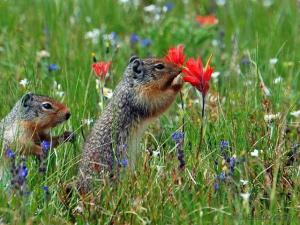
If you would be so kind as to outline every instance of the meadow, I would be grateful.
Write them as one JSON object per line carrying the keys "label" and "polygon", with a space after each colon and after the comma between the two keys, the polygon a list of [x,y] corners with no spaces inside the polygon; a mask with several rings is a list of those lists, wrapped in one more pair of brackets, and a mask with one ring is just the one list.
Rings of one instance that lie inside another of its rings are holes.
{"label": "meadow", "polygon": [[[65,103],[72,113],[70,120],[53,130],[54,134],[69,129],[76,133],[76,143],[67,143],[52,151],[48,156],[46,174],[38,173],[38,161],[33,157],[26,157],[27,174],[25,181],[26,191],[22,193],[11,186],[10,162],[5,155],[5,149],[1,146],[0,191],[0,224],[126,224],[299,224],[300,218],[300,61],[300,2],[295,0],[182,0],[164,1],[120,0],[60,1],[0,0],[0,119],[8,114],[15,103],[23,94],[30,92],[48,95]],[[212,53],[212,65],[215,69],[206,98],[205,118],[201,119],[201,95],[187,83],[172,107],[147,129],[140,144],[140,153],[135,172],[129,172],[123,169],[119,181],[114,183],[106,182],[97,189],[97,201],[85,208],[79,206],[80,198],[75,190],[68,200],[64,190],[76,180],[82,145],[95,120],[109,101],[110,93],[120,80],[130,57],[135,54],[141,57],[163,57],[169,48],[183,43],[187,57],[202,57],[205,62]],[[112,61],[103,96],[99,90],[99,83],[92,69],[93,55],[100,61]],[[171,136],[177,131],[184,131],[183,151],[185,166],[180,168],[177,153],[178,146]],[[215,15],[215,20],[202,23],[196,20],[197,16]],[[200,146],[200,126],[204,126],[203,140]]]}

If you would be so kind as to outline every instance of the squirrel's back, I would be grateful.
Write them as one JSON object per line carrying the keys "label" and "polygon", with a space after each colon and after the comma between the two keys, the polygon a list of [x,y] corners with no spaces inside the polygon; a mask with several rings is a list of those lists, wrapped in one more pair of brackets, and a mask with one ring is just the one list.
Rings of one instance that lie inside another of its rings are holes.
{"label": "squirrel's back", "polygon": [[162,59],[151,58],[142,60],[137,57],[132,57],[125,71],[123,79],[116,88],[113,97],[92,129],[83,147],[83,153],[79,170],[80,174],[80,187],[83,192],[87,191],[93,174],[105,174],[102,172],[109,172],[112,176],[119,166],[125,166],[128,164],[133,168],[137,157],[136,151],[139,143],[139,138],[149,122],[156,118],[168,108],[174,100],[182,85],[181,78],[178,76],[182,70],[173,64],[166,62]]}

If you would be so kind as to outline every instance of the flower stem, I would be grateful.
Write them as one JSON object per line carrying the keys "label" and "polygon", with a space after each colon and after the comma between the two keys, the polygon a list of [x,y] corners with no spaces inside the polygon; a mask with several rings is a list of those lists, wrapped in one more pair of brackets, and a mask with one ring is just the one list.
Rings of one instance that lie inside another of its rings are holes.
{"label": "flower stem", "polygon": [[197,161],[200,153],[200,151],[203,141],[203,136],[204,126],[205,106],[205,96],[206,95],[202,94],[202,107],[201,118],[202,118],[200,130],[200,137],[198,149],[196,157]]}
{"label": "flower stem", "polygon": [[184,111],[184,107],[183,96],[182,91],[180,91],[180,95],[181,107],[183,115],[182,116],[182,131],[184,134],[185,130],[185,122]]}
{"label": "flower stem", "polygon": [[204,119],[205,107],[205,96],[206,95],[202,94],[202,115],[201,113],[202,121]]}

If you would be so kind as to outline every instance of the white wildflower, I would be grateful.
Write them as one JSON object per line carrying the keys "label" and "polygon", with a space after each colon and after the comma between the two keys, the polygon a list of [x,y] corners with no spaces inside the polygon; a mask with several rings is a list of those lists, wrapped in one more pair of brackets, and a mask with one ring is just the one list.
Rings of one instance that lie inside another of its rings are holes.
{"label": "white wildflower", "polygon": [[224,6],[226,4],[226,0],[216,0],[216,4],[219,6]]}
{"label": "white wildflower", "polygon": [[271,96],[271,92],[269,88],[263,83],[261,81],[261,87],[263,92],[265,96]]}
{"label": "white wildflower", "polygon": [[272,6],[273,2],[273,0],[263,0],[263,5],[264,7],[268,7]]}
{"label": "white wildflower", "polygon": [[101,89],[101,85],[102,87],[101,81],[98,79],[96,79],[96,87],[97,91],[100,91]]}
{"label": "white wildflower", "polygon": [[245,180],[241,179],[240,181],[243,186],[247,185],[249,181],[247,180]]}
{"label": "white wildflower", "polygon": [[58,97],[62,98],[63,97],[65,93],[62,91],[56,91],[55,93]]}
{"label": "white wildflower", "polygon": [[284,79],[280,76],[279,76],[273,80],[273,83],[276,84],[281,83],[283,80]]}
{"label": "white wildflower", "polygon": [[256,149],[254,149],[254,151],[249,154],[253,157],[258,157],[259,153],[260,152]]}
{"label": "white wildflower", "polygon": [[103,94],[106,98],[111,99],[113,95],[113,93],[112,89],[111,89],[104,87],[103,90]]}
{"label": "white wildflower", "polygon": [[92,21],[91,17],[87,16],[86,15],[85,20],[87,23],[91,23]]}
{"label": "white wildflower", "polygon": [[215,79],[219,77],[221,73],[218,71],[216,71],[212,73],[211,77],[214,79]]}
{"label": "white wildflower", "polygon": [[162,173],[165,166],[161,166],[157,165],[156,168],[158,173]]}
{"label": "white wildflower", "polygon": [[106,41],[110,42],[115,45],[116,43],[116,34],[117,33],[113,32],[108,34],[103,34],[102,37],[104,41]]}
{"label": "white wildflower", "polygon": [[241,193],[240,195],[244,201],[248,201],[250,196],[250,193],[246,192],[248,193]]}
{"label": "white wildflower", "polygon": [[268,114],[264,115],[264,118],[265,122],[269,123],[275,120],[276,118],[277,120],[280,116],[280,113],[276,113],[278,114]]}
{"label": "white wildflower", "polygon": [[154,151],[152,153],[154,157],[158,157],[160,155],[160,151],[158,150]]}
{"label": "white wildflower", "polygon": [[299,117],[300,115],[300,110],[296,111],[294,111],[289,114],[293,116],[295,117]]}
{"label": "white wildflower", "polygon": [[158,10],[158,7],[153,4],[149,5],[145,7],[144,6],[144,10],[145,12],[154,13]]}
{"label": "white wildflower", "polygon": [[212,46],[216,47],[219,46],[219,41],[217,39],[213,39],[211,43],[212,45]]}
{"label": "white wildflower", "polygon": [[70,16],[69,19],[70,24],[73,25],[74,25],[76,21],[75,22],[75,17],[74,16]]}
{"label": "white wildflower", "polygon": [[53,84],[53,89],[60,90],[58,91],[62,90],[62,88],[61,84],[60,84],[56,81],[54,81]]}
{"label": "white wildflower", "polygon": [[87,118],[88,119],[84,119],[83,123],[84,121],[84,125],[85,123],[88,127],[89,126],[95,121],[93,119]]}
{"label": "white wildflower", "polygon": [[250,86],[254,83],[250,80],[248,80],[244,82],[244,85],[246,86]]}
{"label": "white wildflower", "polygon": [[83,212],[83,207],[79,205],[77,205],[73,211],[78,214],[84,213]]}
{"label": "white wildflower", "polygon": [[44,58],[49,58],[50,57],[50,53],[49,52],[45,50],[40,50],[42,51],[38,51],[36,54],[36,56],[38,61]]}
{"label": "white wildflower", "polygon": [[23,79],[18,83],[25,88],[29,83],[28,79],[26,78]]}
{"label": "white wildflower", "polygon": [[271,58],[269,61],[270,65],[274,65],[277,64],[278,60],[277,58]]}
{"label": "white wildflower", "polygon": [[89,31],[85,34],[85,39],[89,39],[93,42],[92,43],[96,45],[97,43],[98,45],[100,33],[101,32],[100,29],[94,28],[93,30]]}

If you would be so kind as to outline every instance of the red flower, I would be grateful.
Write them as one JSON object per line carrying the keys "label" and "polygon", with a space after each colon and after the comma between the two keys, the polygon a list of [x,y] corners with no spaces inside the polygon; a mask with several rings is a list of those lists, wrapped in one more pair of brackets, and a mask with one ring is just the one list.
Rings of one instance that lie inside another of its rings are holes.
{"label": "red flower", "polygon": [[208,60],[206,65],[204,69],[203,66],[202,62],[200,58],[196,59],[193,58],[189,58],[182,72],[186,75],[183,78],[184,81],[189,83],[195,87],[201,92],[203,96],[205,96],[209,88],[209,81],[214,70],[209,64],[210,64],[211,58],[213,56],[210,56],[209,60]]}
{"label": "red flower", "polygon": [[184,46],[182,45],[178,45],[178,46],[170,48],[168,51],[167,55],[165,57],[165,61],[168,62],[173,63],[178,66],[180,67],[184,64],[185,58],[185,56],[183,52],[184,50]]}
{"label": "red flower", "polygon": [[202,25],[214,25],[218,24],[218,19],[213,15],[209,15],[205,16],[196,16],[196,21]]}
{"label": "red flower", "polygon": [[106,77],[105,76],[107,73],[112,62],[111,61],[107,62],[100,61],[102,62],[97,62],[92,64],[92,68],[95,74],[102,79]]}

